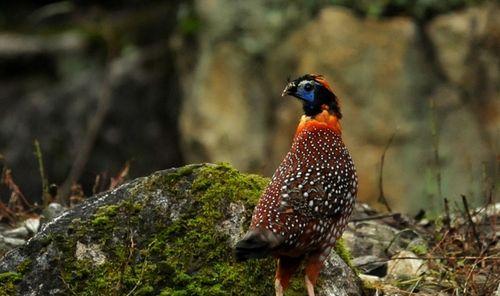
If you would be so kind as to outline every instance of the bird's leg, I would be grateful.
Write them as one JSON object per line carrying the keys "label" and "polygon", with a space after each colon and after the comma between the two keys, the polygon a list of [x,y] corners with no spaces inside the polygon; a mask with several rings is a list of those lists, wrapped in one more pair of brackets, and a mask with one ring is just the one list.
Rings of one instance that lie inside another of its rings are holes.
{"label": "bird's leg", "polygon": [[279,279],[277,277],[275,280],[275,290],[276,296],[283,296],[283,286],[281,284]]}
{"label": "bird's leg", "polygon": [[305,275],[305,282],[308,295],[309,296],[315,296],[314,287],[314,285],[309,278],[308,275]]}
{"label": "bird's leg", "polygon": [[302,260],[302,257],[294,257],[280,256],[277,262],[276,277],[275,282],[276,296],[283,296],[283,292],[288,287],[290,280],[292,276],[299,266]]}
{"label": "bird's leg", "polygon": [[318,254],[314,253],[309,256],[306,263],[305,272],[305,282],[308,294],[308,296],[315,296],[314,288],[314,284],[315,285],[320,272],[323,266],[323,257],[320,252],[320,254]]}

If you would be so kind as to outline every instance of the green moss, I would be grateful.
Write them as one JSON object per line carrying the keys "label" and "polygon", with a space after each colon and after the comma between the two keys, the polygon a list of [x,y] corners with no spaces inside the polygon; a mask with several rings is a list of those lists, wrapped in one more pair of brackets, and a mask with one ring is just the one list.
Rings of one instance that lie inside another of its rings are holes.
{"label": "green moss", "polygon": [[92,222],[95,225],[103,225],[111,223],[109,217],[105,216],[98,216],[93,219]]}
{"label": "green moss", "polygon": [[344,238],[340,238],[337,242],[335,246],[335,251],[344,262],[353,270],[357,272],[356,268],[353,266],[352,261],[352,256],[343,239]]}
{"label": "green moss", "polygon": [[0,296],[9,295],[15,295],[17,290],[16,287],[16,283],[22,280],[23,274],[28,271],[31,264],[31,260],[27,259],[21,263],[16,267],[17,272],[5,272],[0,274]]}
{"label": "green moss", "polygon": [[24,274],[24,273],[29,271],[30,270],[30,266],[32,262],[30,259],[27,259],[22,262],[22,263],[18,265],[16,269],[20,274]]}
{"label": "green moss", "polygon": [[[223,164],[215,166],[207,166],[197,170],[195,178],[190,189],[193,200],[192,212],[188,211],[185,216],[164,229],[154,247],[162,251],[165,256],[165,262],[176,272],[172,277],[172,284],[162,290],[164,295],[227,295],[228,293],[238,295],[248,294],[261,295],[269,294],[272,290],[272,280],[274,263],[270,260],[256,261],[240,264],[235,263],[231,255],[232,249],[227,243],[228,236],[218,231],[215,225],[219,224],[230,209],[231,202],[242,202],[248,209],[254,206],[268,181],[256,175],[243,175],[227,165]],[[167,176],[161,183],[172,185],[172,176]],[[182,188],[182,184],[178,184],[172,188]],[[244,218],[250,220],[249,216]]]}
{"label": "green moss", "polygon": [[0,285],[0,296],[10,296],[15,295],[17,294],[16,290],[17,291],[15,284],[13,281],[8,281],[6,282],[2,282]]}
{"label": "green moss", "polygon": [[409,247],[410,251],[411,251],[416,254],[422,256],[428,254],[428,250],[427,246],[423,243],[419,244],[416,244],[412,245]]}
{"label": "green moss", "polygon": [[19,280],[23,277],[22,276],[20,273],[16,272],[3,272],[5,273],[0,273],[0,282],[15,281]]}
{"label": "green moss", "polygon": [[16,287],[15,283],[21,280],[23,275],[17,272],[3,272],[5,273],[0,273],[0,296],[2,296],[15,295],[17,290]]}
{"label": "green moss", "polygon": [[109,206],[103,207],[99,209],[92,220],[92,224],[95,226],[106,225],[110,225],[112,222],[112,217],[116,216],[119,207],[116,205],[111,205]]}

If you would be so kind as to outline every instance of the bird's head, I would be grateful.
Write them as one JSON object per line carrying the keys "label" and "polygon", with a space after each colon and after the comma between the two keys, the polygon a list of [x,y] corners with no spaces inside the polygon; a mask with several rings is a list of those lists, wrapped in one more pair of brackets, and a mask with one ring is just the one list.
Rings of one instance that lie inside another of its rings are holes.
{"label": "bird's head", "polygon": [[326,110],[337,117],[339,120],[342,116],[338,100],[328,83],[322,75],[312,74],[307,74],[294,80],[288,82],[288,83],[283,91],[282,96],[289,95],[293,96],[303,101],[303,109],[306,116],[314,116]]}

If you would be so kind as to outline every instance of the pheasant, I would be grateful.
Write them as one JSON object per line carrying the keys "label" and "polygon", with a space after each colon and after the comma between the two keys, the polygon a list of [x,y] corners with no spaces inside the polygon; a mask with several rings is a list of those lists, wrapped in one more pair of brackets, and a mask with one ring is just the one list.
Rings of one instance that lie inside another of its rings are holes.
{"label": "pheasant", "polygon": [[342,235],[352,211],[357,193],[358,181],[353,161],[341,138],[341,127],[339,121],[342,117],[338,99],[323,76],[314,74],[307,74],[288,83],[281,96],[290,95],[302,100],[304,114],[300,120],[290,150],[276,171],[254,210],[249,231],[235,246],[235,254],[238,261],[254,258],[273,256],[277,258],[277,266],[275,280],[276,296],[282,296],[284,291],[288,286],[291,278],[302,262],[305,262],[305,280],[308,296],[314,296],[314,286],[325,261],[338,238]]}

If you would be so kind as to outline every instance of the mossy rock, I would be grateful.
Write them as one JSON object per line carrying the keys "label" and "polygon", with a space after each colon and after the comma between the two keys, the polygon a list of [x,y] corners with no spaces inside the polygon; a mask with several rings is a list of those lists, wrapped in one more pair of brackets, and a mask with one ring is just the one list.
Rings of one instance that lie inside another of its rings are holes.
{"label": "mossy rock", "polygon": [[[273,259],[253,260],[243,263],[236,263],[232,255],[232,247],[248,226],[253,208],[268,180],[259,176],[242,174],[226,165],[206,165],[189,166],[157,172],[149,176],[134,180],[112,191],[95,196],[50,222],[24,246],[8,253],[0,263],[0,295],[229,295],[272,295],[274,291],[274,273],[275,263]],[[360,295],[360,283],[357,277],[338,255],[333,253],[328,262],[318,288],[319,295]],[[295,280],[286,295],[305,295],[301,277]]]}

